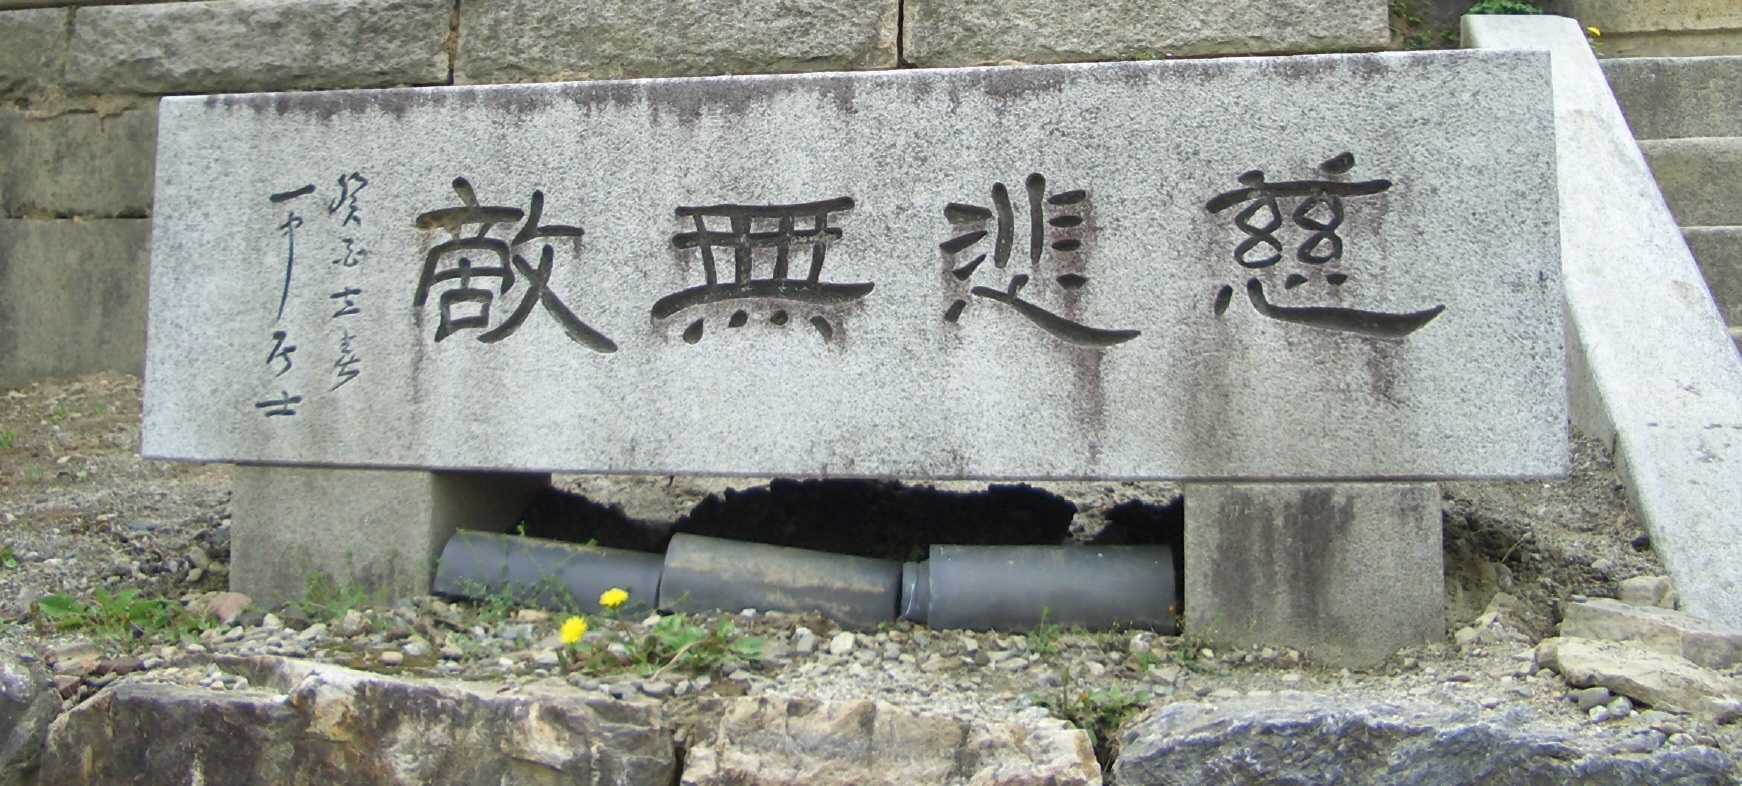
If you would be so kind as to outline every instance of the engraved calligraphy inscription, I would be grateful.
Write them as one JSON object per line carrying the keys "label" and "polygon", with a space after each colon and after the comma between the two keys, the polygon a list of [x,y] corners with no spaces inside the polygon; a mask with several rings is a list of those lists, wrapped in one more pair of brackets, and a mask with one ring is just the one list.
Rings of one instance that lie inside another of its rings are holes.
{"label": "engraved calligraphy inscription", "polygon": [[[681,251],[693,249],[700,255],[704,283],[661,297],[650,310],[655,323],[716,302],[756,300],[769,309],[767,323],[783,327],[791,317],[789,310],[807,306],[837,306],[862,299],[875,288],[872,282],[844,284],[820,280],[829,245],[842,236],[842,229],[833,225],[832,216],[854,208],[854,199],[844,196],[826,200],[797,204],[685,206],[677,208],[678,219],[692,221],[693,230],[674,234],[671,244]],[[820,308],[808,321],[826,342],[834,336],[837,328]],[[697,344],[703,336],[705,316],[695,318],[682,333],[686,343]],[[738,308],[728,317],[727,328],[742,328],[751,319],[748,308]],[[731,252],[732,280],[721,280],[717,252]],[[758,278],[754,273],[759,253],[770,266],[768,276]],[[802,277],[793,275],[793,264],[801,265]]]}
{"label": "engraved calligraphy inscription", "polygon": [[[1284,227],[1282,199],[1295,200],[1290,220],[1307,234],[1291,256],[1307,267],[1284,278],[1283,289],[1294,290],[1318,275],[1331,288],[1342,287],[1350,278],[1338,265],[1344,254],[1344,242],[1338,231],[1345,219],[1344,198],[1380,194],[1394,185],[1387,179],[1348,182],[1339,179],[1355,166],[1355,157],[1346,151],[1323,162],[1317,169],[1325,179],[1267,182],[1261,170],[1248,171],[1237,178],[1244,187],[1214,196],[1204,207],[1213,215],[1244,204],[1234,215],[1235,227],[1246,237],[1235,246],[1232,258],[1243,268],[1256,270],[1278,265],[1284,258],[1284,245],[1276,233]],[[1429,323],[1444,310],[1443,304],[1411,313],[1387,313],[1336,306],[1285,306],[1274,303],[1259,277],[1248,277],[1244,286],[1250,305],[1261,316],[1279,321],[1379,338],[1402,339]],[[1233,299],[1235,287],[1223,284],[1216,292],[1212,311],[1223,316]]]}

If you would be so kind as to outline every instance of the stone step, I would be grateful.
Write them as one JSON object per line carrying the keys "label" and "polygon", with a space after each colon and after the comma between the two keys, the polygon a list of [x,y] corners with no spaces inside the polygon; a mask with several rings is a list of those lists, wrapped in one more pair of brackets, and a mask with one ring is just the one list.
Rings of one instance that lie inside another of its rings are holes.
{"label": "stone step", "polygon": [[1636,137],[1640,139],[1661,139],[1742,136],[1742,56],[1713,56],[1709,57],[1651,57],[1606,59],[1599,62]]}
{"label": "stone step", "polygon": [[1684,238],[1704,273],[1710,290],[1734,335],[1737,328],[1742,328],[1742,226],[1692,226],[1683,228]]}
{"label": "stone step", "polygon": [[1742,136],[1652,140],[1643,140],[1639,143],[1671,211],[1681,226],[1727,226],[1742,225]]}

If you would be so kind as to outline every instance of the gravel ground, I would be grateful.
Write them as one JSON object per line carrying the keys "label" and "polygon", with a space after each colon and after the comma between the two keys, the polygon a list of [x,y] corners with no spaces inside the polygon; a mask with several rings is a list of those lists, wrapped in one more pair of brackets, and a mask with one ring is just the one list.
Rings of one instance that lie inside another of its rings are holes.
{"label": "gravel ground", "polygon": [[[843,632],[819,615],[746,612],[695,616],[685,621],[708,631],[729,621],[733,638],[755,637],[764,643],[755,658],[725,652],[698,669],[632,651],[651,636],[657,619],[596,619],[578,648],[595,654],[592,667],[578,666],[558,637],[564,614],[518,607],[502,599],[479,603],[412,597],[392,607],[361,608],[334,596],[278,610],[254,609],[183,640],[156,629],[110,639],[48,626],[35,603],[53,592],[90,600],[97,589],[168,599],[197,612],[224,601],[229,524],[227,468],[142,460],[138,453],[139,380],[125,375],[107,374],[37,383],[0,397],[0,646],[48,660],[69,707],[125,672],[231,690],[246,686],[207,661],[215,653],[292,655],[379,671],[496,682],[504,689],[554,679],[633,700],[661,701],[680,720],[700,696],[774,693],[822,698],[873,697],[917,710],[1000,719],[1041,709],[1072,716],[1112,707],[1115,721],[1148,706],[1186,698],[1248,696],[1293,690],[1444,703],[1479,713],[1511,713],[1528,706],[1547,725],[1623,750],[1705,743],[1737,752],[1738,731],[1643,708],[1616,707],[1619,718],[1595,723],[1557,676],[1536,669],[1530,654],[1535,642],[1552,634],[1560,606],[1575,596],[1614,596],[1616,581],[1662,571],[1600,445],[1576,440],[1573,476],[1561,481],[1444,483],[1448,639],[1411,650],[1366,673],[1325,668],[1283,648],[1217,652],[1189,639],[1141,632],[1093,633],[1051,630],[1023,635],[932,630],[902,622],[875,631]],[[723,490],[761,485],[748,479],[563,477],[558,485],[611,507],[633,526],[701,518],[704,507],[731,508]],[[1146,483],[1049,483],[1047,491],[1075,505],[1062,537],[1105,542],[1136,537],[1126,522],[1134,509],[1162,519],[1179,494],[1176,485]],[[985,486],[951,482],[938,489],[968,494]]]}

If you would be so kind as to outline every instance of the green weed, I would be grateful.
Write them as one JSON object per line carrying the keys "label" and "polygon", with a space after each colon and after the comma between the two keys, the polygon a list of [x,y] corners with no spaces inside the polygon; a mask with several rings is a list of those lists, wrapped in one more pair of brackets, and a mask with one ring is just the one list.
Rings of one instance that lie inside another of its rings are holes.
{"label": "green weed", "polygon": [[330,621],[343,616],[352,610],[367,606],[370,600],[369,595],[362,587],[352,584],[342,585],[327,573],[318,571],[310,574],[307,587],[300,605],[310,618],[319,621]]}
{"label": "green weed", "polygon": [[611,655],[605,644],[595,644],[577,653],[577,667],[590,672],[601,674],[623,669],[633,669],[645,676],[656,676],[672,669],[698,673],[710,671],[730,658],[750,660],[760,657],[765,643],[760,637],[739,636],[730,619],[723,618],[711,629],[691,624],[685,614],[673,614],[660,619],[648,634],[640,639],[624,642],[628,658]]}
{"label": "green weed", "polygon": [[4,430],[0,432],[0,449],[5,449],[10,448],[17,444],[18,436],[16,430]]}
{"label": "green weed", "polygon": [[98,637],[121,641],[162,636],[189,638],[212,626],[213,622],[209,616],[195,614],[174,601],[163,598],[140,598],[137,589],[126,589],[112,594],[98,587],[93,593],[91,602],[87,603],[69,595],[57,593],[41,597],[35,605],[42,620],[52,628],[65,631],[82,631]]}
{"label": "green weed", "polygon": [[1536,15],[1544,13],[1539,4],[1525,0],[1479,0],[1469,9],[1468,14],[1495,15]]}
{"label": "green weed", "polygon": [[1049,608],[1043,607],[1040,622],[1027,634],[1026,639],[1029,652],[1040,655],[1052,655],[1058,651],[1058,643],[1061,636],[1061,630],[1058,625],[1047,622],[1050,612]]}
{"label": "green weed", "polygon": [[1055,716],[1085,731],[1104,769],[1108,768],[1117,755],[1116,741],[1119,728],[1133,715],[1144,707],[1150,696],[1143,691],[1125,692],[1116,686],[1086,690],[1079,687],[1068,668],[1061,671],[1060,687],[1056,696],[1030,697],[1037,705],[1045,707]]}

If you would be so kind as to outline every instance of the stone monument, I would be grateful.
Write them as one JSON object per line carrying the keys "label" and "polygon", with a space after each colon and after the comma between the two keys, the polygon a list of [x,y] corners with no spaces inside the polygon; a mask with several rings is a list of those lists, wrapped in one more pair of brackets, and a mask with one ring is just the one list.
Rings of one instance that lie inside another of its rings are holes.
{"label": "stone monument", "polygon": [[[334,496],[319,514],[352,534],[343,565],[329,552],[308,567],[362,573],[382,559],[380,540],[347,524],[347,480],[418,474],[336,472],[333,467],[436,472],[410,495],[425,500],[488,472],[522,490],[550,471],[933,478],[1330,482],[1555,476],[1566,472],[1566,412],[1553,141],[1547,57],[1537,52],[1351,55],[167,98],[161,107],[143,436],[148,457],[310,468],[298,495]],[[237,502],[237,582],[252,561],[319,546],[310,526],[244,522]],[[454,523],[426,510],[390,543],[405,564],[427,564]],[[506,526],[519,494],[469,509],[477,526]],[[1431,560],[1405,568],[1439,582],[1437,546]]]}

